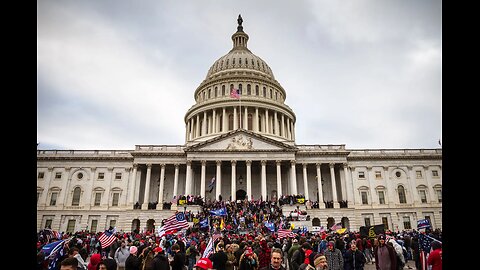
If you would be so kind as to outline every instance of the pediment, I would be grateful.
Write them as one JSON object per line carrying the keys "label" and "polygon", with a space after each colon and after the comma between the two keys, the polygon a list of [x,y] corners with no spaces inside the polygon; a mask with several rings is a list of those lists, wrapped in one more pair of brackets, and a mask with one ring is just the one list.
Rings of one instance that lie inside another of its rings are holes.
{"label": "pediment", "polygon": [[189,147],[185,151],[296,151],[295,147],[274,140],[249,131],[241,130],[237,130],[222,135]]}

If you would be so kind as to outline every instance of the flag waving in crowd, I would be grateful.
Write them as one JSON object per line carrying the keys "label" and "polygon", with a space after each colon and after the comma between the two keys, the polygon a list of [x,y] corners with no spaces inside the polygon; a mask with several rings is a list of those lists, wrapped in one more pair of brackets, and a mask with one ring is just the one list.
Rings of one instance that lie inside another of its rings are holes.
{"label": "flag waving in crowd", "polygon": [[183,212],[177,212],[166,220],[163,226],[159,228],[158,232],[159,236],[160,237],[161,237],[166,234],[170,234],[171,232],[180,230],[184,228],[188,228],[189,226],[188,222],[186,221],[185,216]]}
{"label": "flag waving in crowd", "polygon": [[116,228],[114,228],[110,227],[109,229],[105,230],[105,232],[100,236],[98,240],[100,241],[102,249],[103,249],[111,245],[116,239]]}
{"label": "flag waving in crowd", "polygon": [[215,177],[213,177],[210,182],[208,187],[209,189],[210,194],[212,192],[215,185]]}
{"label": "flag waving in crowd", "polygon": [[277,232],[279,240],[280,239],[287,237],[295,237],[296,235],[291,230],[287,229],[279,229]]}

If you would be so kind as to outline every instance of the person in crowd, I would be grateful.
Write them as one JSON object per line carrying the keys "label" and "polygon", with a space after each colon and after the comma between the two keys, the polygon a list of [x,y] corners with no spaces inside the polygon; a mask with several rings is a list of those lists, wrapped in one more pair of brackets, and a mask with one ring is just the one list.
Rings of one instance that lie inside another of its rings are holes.
{"label": "person in crowd", "polygon": [[186,251],[186,256],[188,263],[188,270],[193,270],[194,266],[196,262],[197,256],[201,255],[196,247],[196,245],[195,241],[192,241]]}
{"label": "person in crowd", "polygon": [[365,257],[362,252],[358,249],[356,245],[357,241],[356,240],[352,240],[350,244],[350,249],[345,252],[344,261],[344,270],[363,270],[366,261]]}
{"label": "person in crowd", "polygon": [[343,270],[344,265],[344,261],[343,256],[340,250],[336,248],[335,247],[335,242],[333,241],[329,241],[327,247],[327,251],[326,249],[325,254],[327,261],[328,265],[328,269],[335,270]]}
{"label": "person in crowd", "polygon": [[207,258],[202,258],[198,260],[194,267],[195,269],[196,270],[211,270],[213,268],[213,264],[211,260]]}
{"label": "person in crowd", "polygon": [[63,260],[60,265],[60,270],[77,270],[78,264],[78,260],[74,257],[68,257]]}
{"label": "person in crowd", "polygon": [[317,253],[317,254],[314,258],[314,265],[316,270],[324,270],[328,269],[328,265],[327,260],[325,255]]}
{"label": "person in crowd", "polygon": [[117,266],[118,270],[125,270],[125,263],[126,259],[130,256],[129,248],[126,245],[125,239],[120,242],[120,245],[116,250],[114,254],[114,258],[117,264]]}
{"label": "person in crowd", "polygon": [[239,269],[240,270],[257,270],[259,264],[257,256],[253,251],[251,247],[246,247],[244,253],[240,256]]}
{"label": "person in crowd", "polygon": [[170,268],[169,262],[167,257],[165,255],[164,251],[161,247],[157,247],[153,250],[154,252],[153,265],[152,270],[169,270]]}
{"label": "person in crowd", "polygon": [[386,240],[385,235],[381,234],[379,234],[377,238],[378,240],[378,244],[374,249],[374,253],[376,268],[378,270],[397,270],[396,259],[396,253],[393,247],[389,245],[386,244]]}
{"label": "person in crowd", "polygon": [[428,257],[427,264],[432,266],[431,270],[442,270],[442,245],[441,243],[437,241],[433,241],[431,244],[433,251],[431,252],[430,253]]}
{"label": "person in crowd", "polygon": [[396,257],[397,270],[402,270],[404,267],[406,262],[405,259],[403,252],[403,249],[400,244],[397,243],[394,238],[390,238],[389,240],[388,238],[387,244],[391,244],[395,251]]}
{"label": "person in crowd", "polygon": [[90,270],[94,270],[96,269],[98,264],[100,263],[101,259],[101,254],[97,253],[95,253],[91,255],[90,260],[87,266],[87,269]]}
{"label": "person in crowd", "polygon": [[222,242],[220,242],[217,246],[217,252],[211,255],[209,258],[212,262],[213,264],[213,268],[217,270],[226,270],[226,266],[228,259],[228,257],[224,250],[224,246]]}
{"label": "person in crowd", "polygon": [[181,252],[180,251],[180,247],[176,242],[171,248],[172,251],[174,255],[173,256],[173,260],[170,262],[171,270],[183,270],[186,261],[185,256],[185,254]]}
{"label": "person in crowd", "polygon": [[286,270],[285,267],[282,266],[282,262],[283,254],[282,250],[278,248],[273,248],[270,253],[271,256],[270,263],[269,265],[262,268],[259,270]]}
{"label": "person in crowd", "polygon": [[127,258],[125,262],[125,270],[140,270],[140,261],[137,255],[138,248],[135,246],[130,246],[130,250],[129,251],[130,255]]}
{"label": "person in crowd", "polygon": [[233,246],[236,244],[227,244],[226,248],[227,252],[226,251],[227,257],[226,270],[234,270],[234,266],[236,265],[236,258],[234,253]]}

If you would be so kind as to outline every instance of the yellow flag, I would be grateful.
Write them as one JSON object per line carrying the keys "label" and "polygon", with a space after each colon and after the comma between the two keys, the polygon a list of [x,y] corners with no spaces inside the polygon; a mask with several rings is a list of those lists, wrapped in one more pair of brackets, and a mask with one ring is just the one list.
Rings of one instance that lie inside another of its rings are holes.
{"label": "yellow flag", "polygon": [[346,230],[346,228],[342,228],[335,231],[339,234],[343,234]]}
{"label": "yellow flag", "polygon": [[223,230],[224,226],[225,226],[223,217],[221,220],[220,226],[220,230]]}
{"label": "yellow flag", "polygon": [[295,227],[293,223],[292,222],[290,229],[293,230],[294,228]]}

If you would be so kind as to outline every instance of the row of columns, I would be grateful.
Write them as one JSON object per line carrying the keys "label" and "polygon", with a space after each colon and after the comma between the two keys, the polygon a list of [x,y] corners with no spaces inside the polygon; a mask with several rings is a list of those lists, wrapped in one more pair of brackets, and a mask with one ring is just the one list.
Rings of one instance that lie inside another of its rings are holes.
{"label": "row of columns", "polygon": [[[246,130],[251,130],[255,132],[260,132],[260,129],[264,133],[280,136],[290,140],[295,140],[295,124],[289,117],[282,113],[273,110],[273,117],[269,117],[269,110],[265,108],[263,114],[259,114],[259,108],[255,106],[255,113],[252,120],[252,126],[249,126],[248,118],[249,106],[239,107],[244,111],[240,113],[242,120],[238,121],[239,114],[236,107],[233,107],[233,127],[229,127],[229,117],[232,113],[227,111],[226,108],[222,108],[222,114],[217,114],[217,109],[212,109],[211,112],[207,111],[204,111],[193,116],[187,121],[186,136],[186,141],[189,141],[199,137],[201,133],[202,136],[224,132],[230,129],[235,130],[242,128]],[[259,119],[261,119],[261,126],[259,126]],[[249,113],[252,113],[251,108]]]}
{"label": "row of columns", "polygon": [[[189,195],[193,194],[193,180],[192,161],[187,161],[186,166],[186,170],[185,195]],[[267,160],[260,160],[261,168],[261,195],[264,200],[267,196],[267,191],[266,170]],[[297,195],[296,165],[296,161],[290,161],[290,190],[292,195]],[[222,160],[216,160],[216,182],[215,197],[217,200],[222,191],[222,183],[221,170]],[[337,189],[334,169],[335,163],[329,163],[334,208],[338,208]],[[148,204],[150,191],[152,164],[146,164],[147,169],[146,174],[146,183],[144,192],[144,205]],[[231,160],[231,196],[232,200],[236,200],[236,167],[237,161]],[[248,199],[252,197],[251,169],[252,160],[246,160],[246,175],[247,193]],[[282,188],[281,168],[282,160],[275,160],[276,164],[277,196],[279,197],[283,195]],[[204,198],[206,190],[206,160],[201,160],[201,177],[200,196]],[[165,172],[165,168],[166,164],[160,164],[160,178],[158,198],[159,203],[163,203],[163,199]],[[321,163],[316,163],[316,172],[317,186],[319,197],[319,202],[323,202],[323,189],[321,181]],[[309,195],[307,167],[308,163],[302,163],[303,171],[304,195],[306,200],[310,200]],[[179,164],[174,164],[175,168],[173,194],[173,196],[182,195],[178,191]],[[348,175],[348,167],[344,164],[345,181],[349,184]],[[137,179],[136,175],[138,165],[134,163],[133,170],[133,180]],[[131,192],[128,203],[133,204],[134,200],[134,192]],[[130,181],[130,190],[135,190],[135,181]],[[351,187],[347,183],[347,197],[351,192]],[[319,203],[320,207],[324,207],[323,203]]]}

